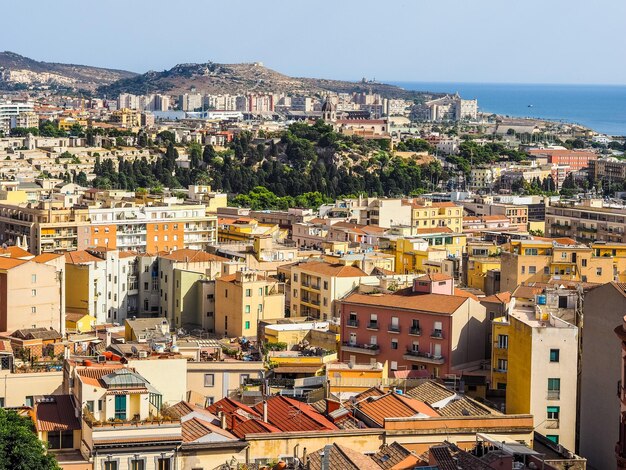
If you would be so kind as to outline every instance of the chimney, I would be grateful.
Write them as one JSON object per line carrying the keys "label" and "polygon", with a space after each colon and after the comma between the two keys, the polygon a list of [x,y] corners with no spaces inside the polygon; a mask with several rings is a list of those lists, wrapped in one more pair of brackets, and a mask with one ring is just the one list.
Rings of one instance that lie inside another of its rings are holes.
{"label": "chimney", "polygon": [[227,428],[227,422],[225,413],[222,411],[221,411],[217,413],[220,421],[220,425],[222,429],[226,430]]}
{"label": "chimney", "polygon": [[106,348],[110,347],[111,345],[111,332],[107,330],[105,333],[105,344]]}
{"label": "chimney", "polygon": [[263,421],[267,423],[268,421],[268,411],[267,402],[265,399],[263,402]]}

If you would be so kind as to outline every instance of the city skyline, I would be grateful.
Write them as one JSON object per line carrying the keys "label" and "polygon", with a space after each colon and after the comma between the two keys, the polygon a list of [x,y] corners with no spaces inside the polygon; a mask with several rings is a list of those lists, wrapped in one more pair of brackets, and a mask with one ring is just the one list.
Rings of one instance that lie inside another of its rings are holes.
{"label": "city skyline", "polygon": [[[12,22],[0,31],[2,48],[37,60],[80,64],[128,70],[139,73],[170,68],[179,63],[212,61],[219,63],[262,62],[268,67],[291,76],[356,80],[364,77],[381,81],[559,84],[626,84],[626,67],[613,61],[614,48],[605,46],[623,43],[618,22],[626,13],[626,5],[608,0],[585,6],[586,15],[578,13],[583,8],[572,8],[572,2],[556,1],[546,5],[536,0],[519,5],[502,5],[491,0],[484,0],[475,5],[465,5],[449,0],[436,4],[412,4],[395,0],[384,9],[370,1],[349,1],[333,6],[333,10],[275,0],[262,4],[247,4],[239,0],[225,5],[209,5],[196,1],[185,2],[171,27],[167,22],[167,2],[138,2],[127,4],[116,1],[86,6],[72,0],[53,5],[40,2],[30,13],[31,34],[25,38],[22,34],[23,22]],[[70,41],[67,47],[59,48],[57,41],[48,41],[50,27],[55,24],[68,28],[79,41]],[[134,23],[113,21],[111,14],[119,6],[128,19],[137,18],[137,28],[128,27]],[[544,47],[551,31],[558,31],[556,46]],[[11,17],[19,14],[19,6],[7,5],[2,8]],[[587,21],[595,13],[602,16],[603,22]],[[591,67],[584,65],[590,61],[611,67]],[[512,28],[523,24],[520,33]],[[157,29],[160,20],[165,28]],[[231,11],[239,12],[235,19]]]}

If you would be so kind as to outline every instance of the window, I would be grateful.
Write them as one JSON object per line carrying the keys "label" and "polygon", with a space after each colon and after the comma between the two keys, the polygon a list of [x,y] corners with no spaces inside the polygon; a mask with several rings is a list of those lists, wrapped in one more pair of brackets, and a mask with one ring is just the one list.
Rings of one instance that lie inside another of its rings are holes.
{"label": "window", "polygon": [[33,283],[33,284],[37,282],[37,276],[36,274],[32,274],[31,277],[31,283]]}
{"label": "window", "polygon": [[36,306],[32,306],[31,308],[31,312],[32,314],[36,314],[37,312],[37,308]]}
{"label": "window", "polygon": [[250,329],[250,321],[246,321],[245,324],[245,329],[248,330]]}
{"label": "window", "polygon": [[377,337],[376,335],[372,335],[370,338],[370,344],[375,345],[377,345]]}
{"label": "window", "polygon": [[535,248],[526,248],[525,251],[525,255],[531,255],[535,256],[538,254],[538,250]]}
{"label": "window", "polygon": [[560,411],[560,407],[556,406],[548,406],[547,409],[547,419],[552,419],[557,420],[559,419]]}
{"label": "window", "polygon": [[391,361],[390,365],[390,369],[392,370],[396,370],[398,369],[398,365],[397,361]]}
{"label": "window", "polygon": [[225,298],[228,298],[228,289],[225,289],[224,294]]}
{"label": "window", "polygon": [[112,461],[105,461],[104,464],[104,470],[118,470],[118,462],[116,461],[110,460]]}
{"label": "window", "polygon": [[536,274],[536,266],[529,266],[529,274]]}
{"label": "window", "polygon": [[258,288],[258,294],[259,296],[263,296],[263,288],[261,287],[262,288]]}
{"label": "window", "polygon": [[328,288],[328,281],[324,281],[323,283],[323,287],[326,291]]}
{"label": "window", "polygon": [[245,294],[246,297],[251,297],[252,295],[252,290],[250,289],[246,289]]}
{"label": "window", "polygon": [[36,289],[32,289],[31,292],[31,296],[34,297],[37,295],[37,291]]}
{"label": "window", "polygon": [[250,313],[251,309],[250,311],[250,305],[245,305],[245,313]]}
{"label": "window", "polygon": [[132,459],[130,462],[130,470],[145,470],[145,461],[142,459],[137,458],[139,459]]}
{"label": "window", "polygon": [[587,259],[583,258],[581,261],[583,267],[587,267]]}
{"label": "window", "polygon": [[90,412],[94,412],[94,400],[88,400],[90,401],[86,401],[86,407]]}
{"label": "window", "polygon": [[144,282],[144,291],[148,291],[149,289],[149,284],[148,282]]}
{"label": "window", "polygon": [[33,397],[34,396],[26,396],[25,399],[25,406],[29,407],[33,407],[34,402]]}
{"label": "window", "polygon": [[558,444],[559,444],[559,436],[557,435],[551,435],[547,434],[546,437],[549,440],[553,442],[551,443]]}
{"label": "window", "polygon": [[214,385],[214,374],[204,374],[204,386],[207,387],[213,387]]}
{"label": "window", "polygon": [[392,339],[391,344],[391,349],[396,350],[398,349],[398,340],[396,339]]}
{"label": "window", "polygon": [[508,369],[508,360],[504,359],[498,359],[498,363],[497,367],[498,371],[502,372],[506,372]]}
{"label": "window", "polygon": [[596,272],[597,276],[601,276],[602,274],[602,268],[600,267],[596,269]]}
{"label": "window", "polygon": [[550,400],[556,400],[560,399],[560,378],[548,378],[548,397],[546,397]]}
{"label": "window", "polygon": [[559,362],[560,350],[558,349],[550,349],[550,362]]}
{"label": "window", "polygon": [[525,274],[526,270],[526,268],[523,264],[521,267],[521,274]]}
{"label": "window", "polygon": [[566,252],[562,252],[561,254],[561,258],[563,259],[567,259],[567,254]]}
{"label": "window", "polygon": [[264,312],[263,311],[263,304],[258,304],[258,309],[256,310],[260,313]]}
{"label": "window", "polygon": [[115,395],[115,419],[126,420],[126,405],[127,399],[126,395]]}
{"label": "window", "polygon": [[157,470],[171,470],[171,459],[169,458],[159,458],[157,461]]}
{"label": "window", "polygon": [[240,385],[244,385],[249,378],[250,378],[250,374],[240,374],[240,382],[239,380]]}
{"label": "window", "polygon": [[498,335],[498,345],[497,347],[501,349],[508,349],[508,335]]}
{"label": "window", "polygon": [[545,275],[549,275],[550,274],[549,267],[550,266],[545,266],[543,270],[543,272]]}
{"label": "window", "polygon": [[293,276],[293,280],[294,282],[298,282],[298,274],[294,274]]}
{"label": "window", "polygon": [[205,407],[208,407],[212,405],[215,401],[214,397],[207,396],[205,400]]}

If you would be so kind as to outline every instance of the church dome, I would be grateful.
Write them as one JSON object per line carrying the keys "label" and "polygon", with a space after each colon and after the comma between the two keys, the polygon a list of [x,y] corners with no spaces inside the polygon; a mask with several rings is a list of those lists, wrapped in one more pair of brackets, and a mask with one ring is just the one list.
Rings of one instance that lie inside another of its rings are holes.
{"label": "church dome", "polygon": [[327,97],[321,108],[322,112],[332,112],[336,111],[336,107],[331,101],[328,97]]}

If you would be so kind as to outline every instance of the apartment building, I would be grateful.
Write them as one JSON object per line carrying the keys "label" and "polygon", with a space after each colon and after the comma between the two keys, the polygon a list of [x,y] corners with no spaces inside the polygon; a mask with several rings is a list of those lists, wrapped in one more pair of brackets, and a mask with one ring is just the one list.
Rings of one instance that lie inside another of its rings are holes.
{"label": "apartment building", "polygon": [[452,231],[457,233],[462,232],[463,226],[463,207],[451,202],[433,202],[429,200],[416,200],[412,202],[411,226],[417,229],[425,229],[442,228],[446,227]]}
{"label": "apartment building", "polygon": [[377,282],[376,276],[370,276],[359,268],[349,265],[313,261],[309,262],[301,262],[290,266],[290,302],[291,316],[296,317],[301,316],[324,320],[339,318],[340,310],[337,301],[360,284]]}
{"label": "apartment building", "polygon": [[408,369],[420,371],[424,377],[440,377],[455,369],[474,362],[484,360],[488,341],[489,325],[486,319],[485,308],[476,300],[465,295],[457,295],[452,277],[440,274],[418,276],[411,287],[391,293],[379,293],[377,289],[362,289],[349,295],[341,301],[341,360],[353,363],[382,362],[388,361],[390,370]]}
{"label": "apartment building", "polygon": [[571,324],[551,314],[545,305],[520,302],[515,297],[511,304],[511,310],[508,316],[498,318],[493,321],[492,386],[495,381],[495,388],[506,388],[506,414],[516,414],[527,413],[535,416],[535,430],[544,435],[555,444],[560,444],[568,448],[575,448],[577,391],[578,351],[578,328]]}
{"label": "apartment building", "polygon": [[557,237],[569,237],[583,242],[600,241],[626,243],[626,208],[620,207],[604,207],[603,200],[584,200],[579,204],[554,203],[546,208],[546,236]]}
{"label": "apartment building", "polygon": [[606,157],[590,161],[589,164],[588,176],[593,182],[600,181],[605,188],[613,182],[623,181],[626,177],[626,162],[623,161],[614,157]]}
{"label": "apartment building", "polygon": [[139,311],[139,296],[138,262],[136,254],[132,252],[122,252],[101,247],[92,249],[69,252],[65,254],[66,266],[65,289],[67,298],[66,303],[68,312],[84,314],[96,318],[97,324],[110,323],[122,323],[127,317],[137,315]]}
{"label": "apartment building", "polygon": [[16,204],[5,202],[0,203],[0,242],[12,244],[21,240],[33,254],[79,250],[100,246],[125,251],[152,252],[165,251],[185,248],[194,249],[205,249],[217,241],[217,216],[206,214],[206,207],[201,204],[135,206],[114,208],[79,206],[67,207],[61,202],[43,201],[33,205]]}
{"label": "apartment building", "polygon": [[550,240],[545,238],[535,240],[513,240],[501,251],[501,287],[503,291],[513,292],[519,284],[533,282],[547,282],[554,280],[575,281],[601,284],[612,281],[618,273],[612,257],[608,256],[596,256],[598,252],[585,245],[576,244],[573,240],[564,239]]}
{"label": "apartment building", "polygon": [[[197,324],[198,303],[200,295],[200,281],[207,279],[213,280],[221,273],[222,265],[227,259],[199,250],[182,249],[158,256],[157,262],[158,266],[159,302],[158,301],[159,316],[163,316],[169,320],[170,324],[178,328],[182,327],[183,323],[188,324]],[[148,273],[153,280],[154,266],[150,266]],[[145,282],[150,283],[154,281],[143,281],[145,287]]]}
{"label": "apartment building", "polygon": [[563,149],[529,149],[528,153],[532,156],[540,158],[545,158],[548,163],[569,166],[572,171],[578,171],[586,169],[594,162],[598,159],[598,154],[592,151],[584,150],[570,150],[561,148]]}
{"label": "apartment building", "polygon": [[492,197],[484,197],[475,202],[473,201],[463,201],[463,207],[468,215],[479,216],[504,216],[509,219],[510,223],[509,225],[511,229],[520,232],[526,232],[528,229],[528,206],[501,202],[495,202]]}
{"label": "apartment building", "polygon": [[122,109],[116,110],[111,113],[110,122],[124,128],[137,128],[141,126],[141,112],[132,109],[124,108]]}
{"label": "apartment building", "polygon": [[16,330],[38,327],[55,330],[61,332],[65,330],[64,312],[61,311],[62,297],[61,277],[54,266],[34,261],[19,259],[0,257],[0,331],[12,333]]}
{"label": "apartment building", "polygon": [[256,338],[258,333],[257,328],[260,321],[267,319],[279,319],[285,317],[285,289],[284,284],[259,272],[248,270],[240,270],[233,274],[217,278],[215,285],[215,332],[230,337],[249,337]]}

